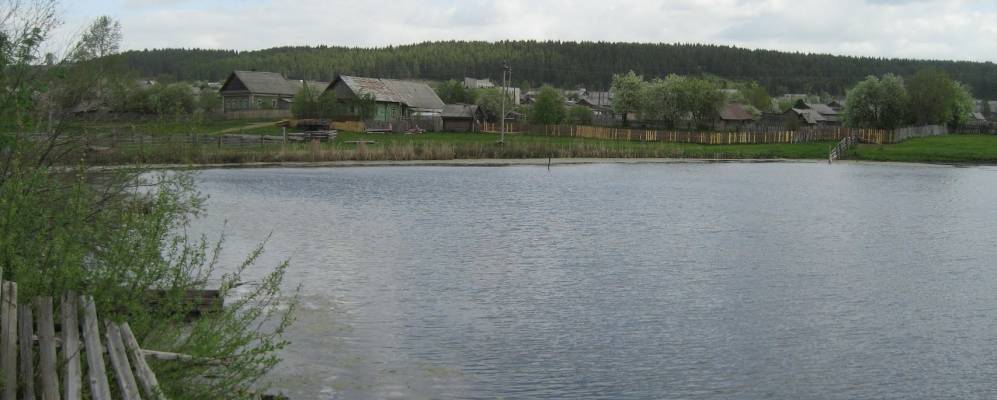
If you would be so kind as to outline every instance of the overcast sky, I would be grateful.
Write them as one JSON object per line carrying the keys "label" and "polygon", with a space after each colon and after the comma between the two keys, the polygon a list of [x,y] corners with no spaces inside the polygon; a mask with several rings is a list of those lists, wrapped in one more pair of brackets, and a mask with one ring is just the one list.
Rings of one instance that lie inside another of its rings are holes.
{"label": "overcast sky", "polygon": [[325,45],[378,46],[436,40],[485,40],[520,39],[732,44],[743,47],[853,55],[987,61],[997,61],[997,0],[674,0],[654,1],[632,0],[426,0],[422,1],[302,0],[64,0],[61,35],[80,30],[89,19],[104,14],[117,18],[123,24],[123,49],[190,47],[248,50],[290,45]]}

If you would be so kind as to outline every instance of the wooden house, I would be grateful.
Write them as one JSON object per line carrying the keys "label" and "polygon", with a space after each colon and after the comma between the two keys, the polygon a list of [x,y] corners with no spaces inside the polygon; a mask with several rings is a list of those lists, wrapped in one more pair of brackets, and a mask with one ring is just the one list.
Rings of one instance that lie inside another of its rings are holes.
{"label": "wooden house", "polygon": [[481,123],[485,121],[485,116],[483,111],[478,105],[460,104],[449,104],[445,105],[441,115],[443,124],[443,130],[453,132],[473,132],[478,131]]}
{"label": "wooden house", "polygon": [[356,102],[363,96],[372,96],[375,103],[374,111],[371,119],[375,121],[388,122],[405,117],[440,117],[444,109],[445,105],[433,89],[424,83],[400,80],[349,76],[340,75],[325,90],[334,92],[337,100],[354,108],[351,112],[358,113]]}
{"label": "wooden house", "polygon": [[613,94],[610,92],[605,92],[587,91],[578,96],[577,104],[590,108],[596,118],[605,119],[613,119],[615,116],[612,103],[613,99]]}
{"label": "wooden house", "polygon": [[283,75],[273,72],[249,71],[233,71],[222,85],[219,93],[222,98],[223,111],[228,112],[252,110],[283,109],[289,109],[295,95],[306,85],[316,93],[321,93],[328,86],[328,82],[292,80],[286,79]]}
{"label": "wooden house", "polygon": [[783,113],[784,125],[789,128],[793,128],[801,126],[810,126],[823,125],[827,122],[821,114],[813,109],[803,108],[798,108],[794,107]]}
{"label": "wooden house", "polygon": [[808,103],[801,99],[796,101],[792,109],[795,110],[811,110],[803,114],[812,114],[810,115],[801,115],[808,124],[813,125],[840,125],[842,120],[840,111],[828,104],[812,103]]}
{"label": "wooden house", "polygon": [[724,131],[735,131],[748,128],[754,124],[756,118],[744,105],[735,103],[727,103],[720,107],[718,111],[718,119],[716,123],[716,129]]}

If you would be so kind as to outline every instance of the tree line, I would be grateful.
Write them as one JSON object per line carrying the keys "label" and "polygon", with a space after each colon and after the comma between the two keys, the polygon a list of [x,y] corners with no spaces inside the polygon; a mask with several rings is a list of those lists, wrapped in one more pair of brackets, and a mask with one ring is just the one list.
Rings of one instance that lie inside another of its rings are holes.
{"label": "tree line", "polygon": [[951,78],[944,71],[934,68],[928,68],[918,72],[908,80],[892,74],[886,74],[880,77],[870,76],[860,82],[848,92],[844,116],[846,125],[855,127],[885,129],[892,129],[905,125],[936,125],[945,124],[956,127],[964,125],[968,122],[975,105],[975,101],[967,85]]}
{"label": "tree line", "polygon": [[338,74],[407,79],[445,80],[467,76],[497,80],[501,78],[501,65],[506,61],[513,67],[514,85],[522,88],[537,87],[547,84],[563,88],[584,87],[595,90],[608,90],[614,74],[631,70],[650,79],[663,78],[672,74],[703,77],[714,75],[737,81],[755,81],[772,93],[825,93],[841,95],[856,82],[870,75],[892,74],[911,78],[918,70],[933,67],[968,85],[983,98],[997,98],[997,66],[993,63],[860,57],[745,49],[722,45],[546,41],[489,41],[445,41],[372,48],[326,46],[279,47],[253,51],[190,49],[164,49],[129,51],[120,55],[126,65],[147,77],[165,75],[180,80],[220,80],[233,70],[262,70],[278,72],[295,79],[330,80]]}

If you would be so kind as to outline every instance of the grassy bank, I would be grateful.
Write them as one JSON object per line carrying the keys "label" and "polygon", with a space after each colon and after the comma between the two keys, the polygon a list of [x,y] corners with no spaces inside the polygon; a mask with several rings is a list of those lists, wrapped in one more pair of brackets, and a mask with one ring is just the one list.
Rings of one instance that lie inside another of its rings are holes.
{"label": "grassy bank", "polygon": [[[341,132],[335,140],[327,143],[271,143],[240,146],[193,145],[182,143],[182,135],[173,135],[177,143],[117,146],[88,152],[85,157],[98,166],[140,163],[167,164],[213,164],[267,162],[381,161],[473,159],[566,158],[689,158],[712,159],[826,159],[833,142],[795,144],[711,145],[680,143],[645,142],[525,135],[507,135],[505,145],[497,145],[498,135],[479,133],[429,133],[413,135]],[[891,145],[860,145],[846,154],[846,159],[880,161],[952,163],[997,163],[997,136],[969,135],[949,135],[945,136],[914,139]],[[280,135],[280,128],[264,121],[212,121],[198,126],[196,134],[242,133]],[[159,134],[184,133],[184,123],[160,124]],[[112,125],[106,126],[89,126],[88,129],[106,131],[114,128],[126,133],[127,126]],[[156,125],[147,124],[141,127],[147,131]]]}
{"label": "grassy bank", "polygon": [[[171,144],[118,146],[111,149],[89,152],[86,157],[95,165],[108,165],[138,163],[169,164],[217,164],[222,163],[405,160],[496,159],[540,158],[652,158],[767,159],[783,158],[794,159],[824,159],[833,143],[734,145],[710,145],[650,142],[631,142],[593,139],[515,135],[507,135],[505,144],[497,144],[498,136],[493,134],[469,133],[431,133],[415,135],[383,134],[364,134],[343,132],[334,140],[327,143],[272,143],[242,146],[193,145],[180,143]],[[354,143],[371,141],[375,143]]]}
{"label": "grassy bank", "polygon": [[851,159],[875,161],[910,162],[943,163],[997,163],[997,136],[989,135],[949,135],[941,136],[911,139],[898,144],[886,145],[863,144],[848,153],[847,158]]}

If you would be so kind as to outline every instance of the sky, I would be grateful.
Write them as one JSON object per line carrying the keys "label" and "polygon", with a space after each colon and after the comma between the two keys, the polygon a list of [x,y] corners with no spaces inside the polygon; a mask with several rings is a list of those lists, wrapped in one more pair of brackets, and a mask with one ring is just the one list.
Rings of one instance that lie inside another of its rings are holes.
{"label": "sky", "polygon": [[121,21],[123,33],[122,50],[171,47],[251,50],[279,46],[306,45],[385,46],[439,40],[494,40],[515,39],[687,43],[710,43],[751,48],[864,56],[983,61],[997,62],[997,0],[675,0],[653,1],[629,0],[454,0],[392,1],[334,0],[62,0],[63,24],[55,36],[68,37],[99,15],[108,15]]}

